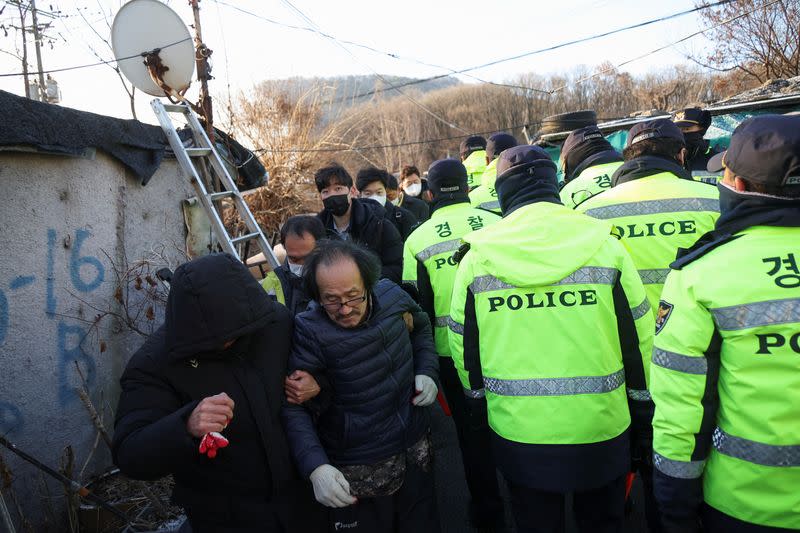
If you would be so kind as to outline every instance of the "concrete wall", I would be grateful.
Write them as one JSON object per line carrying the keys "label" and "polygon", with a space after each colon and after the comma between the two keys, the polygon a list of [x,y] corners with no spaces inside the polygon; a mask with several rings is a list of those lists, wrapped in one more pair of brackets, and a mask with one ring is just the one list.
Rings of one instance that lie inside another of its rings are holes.
{"label": "concrete wall", "polygon": [[[183,179],[174,160],[167,160],[145,187],[119,163],[99,151],[95,160],[47,155],[0,152],[0,433],[48,465],[58,467],[64,448],[70,445],[75,455],[75,476],[90,454],[97,433],[76,391],[81,382],[74,361],[78,363],[87,380],[93,404],[105,410],[105,422],[110,432],[113,428],[111,409],[117,405],[119,377],[128,359],[145,338],[113,315],[125,313],[115,294],[120,288],[129,308],[140,313],[130,324],[146,333],[161,322],[163,307],[153,304],[156,315],[151,321],[146,310],[152,301],[146,289],[157,291],[144,280],[142,290],[136,290],[134,276],[120,283],[119,275],[142,259],[140,270],[174,267],[184,261],[185,231],[180,202],[193,194],[187,180]],[[0,447],[0,454],[14,475],[13,489],[28,520],[41,532],[47,515],[43,504],[45,493],[38,471]],[[110,466],[110,455],[101,441],[82,479]],[[49,482],[56,523],[65,528],[62,487]],[[8,505],[14,507],[7,489],[2,491]],[[104,317],[95,324],[97,314]]]}

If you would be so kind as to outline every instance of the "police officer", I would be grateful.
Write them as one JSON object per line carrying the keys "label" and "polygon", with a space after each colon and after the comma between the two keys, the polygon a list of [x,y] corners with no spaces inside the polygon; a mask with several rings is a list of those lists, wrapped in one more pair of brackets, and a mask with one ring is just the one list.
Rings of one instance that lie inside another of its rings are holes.
{"label": "police officer", "polygon": [[464,165],[467,171],[467,183],[469,191],[481,184],[482,176],[487,164],[486,159],[486,139],[478,135],[470,136],[461,142],[459,152],[461,161]]}
{"label": "police officer", "polygon": [[668,531],[697,532],[699,514],[708,532],[756,532],[800,530],[800,117],[765,115],[746,120],[734,131],[729,149],[724,154],[725,175],[720,185],[721,215],[714,230],[672,264],[658,312],[657,331],[651,371],[652,395],[656,405],[654,421],[654,462],[656,469],[656,495]]}
{"label": "police officer", "polygon": [[669,119],[656,119],[638,123],[631,128],[623,154],[625,162],[613,175],[611,189],[580,204],[576,209],[590,216],[612,222],[618,235],[630,253],[645,286],[653,310],[657,309],[660,293],[666,276],[679,248],[688,248],[701,236],[712,229],[719,214],[719,194],[716,188],[693,180],[690,173],[682,166],[686,155],[683,134]]}
{"label": "police officer", "polygon": [[475,188],[469,195],[470,201],[473,206],[500,214],[501,212],[500,207],[495,188],[496,169],[497,159],[501,152],[507,149],[518,145],[516,138],[509,134],[505,133],[498,133],[491,136],[487,142],[486,153],[486,162],[487,164],[482,176],[481,185]]}
{"label": "police officer", "polygon": [[564,178],[564,185],[561,190],[560,195],[562,202],[568,207],[573,208],[587,199],[611,188],[611,177],[618,167],[622,165],[623,159],[621,154],[615,150],[605,138],[597,126],[592,125],[572,131],[563,143],[560,156],[561,165]]}
{"label": "police officer", "polygon": [[687,151],[685,166],[692,174],[694,179],[715,185],[719,180],[721,174],[708,171],[707,164],[712,157],[722,151],[716,147],[712,147],[704,137],[712,122],[711,112],[695,107],[682,109],[673,116],[673,122],[683,132]]}
{"label": "police officer", "polygon": [[418,286],[421,307],[429,314],[434,331],[435,344],[439,359],[441,384],[455,423],[467,481],[472,499],[470,506],[471,523],[477,528],[486,529],[503,522],[503,505],[498,486],[494,462],[491,457],[488,428],[484,417],[473,421],[467,417],[464,394],[450,355],[447,327],[453,283],[457,264],[451,256],[460,247],[462,236],[491,224],[500,219],[498,215],[471,207],[468,197],[468,172],[463,164],[454,159],[443,159],[433,163],[428,170],[428,180],[433,199],[434,212],[429,220],[416,229],[405,243],[403,281]]}
{"label": "police officer", "polygon": [[487,408],[495,461],[510,486],[513,515],[519,532],[560,531],[564,522],[563,509],[565,493],[573,492],[576,518],[580,531],[603,532],[622,531],[624,516],[625,478],[630,466],[630,434],[645,430],[650,420],[637,417],[632,431],[627,397],[641,395],[645,389],[645,366],[652,344],[654,321],[643,286],[629,255],[612,233],[610,224],[586,217],[560,204],[555,164],[542,148],[526,145],[505,150],[498,163],[496,184],[503,213],[501,222],[462,237],[469,246],[457,269],[449,322],[452,359],[473,409]]}

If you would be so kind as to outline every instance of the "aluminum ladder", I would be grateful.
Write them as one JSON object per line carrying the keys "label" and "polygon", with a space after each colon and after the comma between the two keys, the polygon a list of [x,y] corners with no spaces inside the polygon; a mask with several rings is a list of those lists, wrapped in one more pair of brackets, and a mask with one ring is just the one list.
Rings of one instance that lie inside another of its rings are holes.
{"label": "aluminum ladder", "polygon": [[[211,223],[214,234],[222,249],[243,262],[247,260],[237,251],[237,247],[251,241],[256,241],[260,250],[273,270],[279,263],[256,220],[207,135],[194,112],[185,104],[164,104],[160,99],[154,99],[150,104],[184,173],[188,176],[200,202]],[[216,203],[227,199],[232,200],[232,204],[247,228],[247,233],[232,237],[225,228]],[[178,134],[170,113],[183,115],[193,135],[194,146],[189,148],[185,147]],[[219,178],[223,191],[213,191],[212,177]]]}

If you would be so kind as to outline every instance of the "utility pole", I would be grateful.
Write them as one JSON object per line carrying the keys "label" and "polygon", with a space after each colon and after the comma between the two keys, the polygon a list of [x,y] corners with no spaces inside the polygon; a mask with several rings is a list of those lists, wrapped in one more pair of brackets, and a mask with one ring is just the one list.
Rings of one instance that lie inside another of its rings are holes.
{"label": "utility pole", "polygon": [[196,67],[198,75],[198,80],[201,83],[198,103],[205,121],[207,135],[212,144],[214,143],[213,114],[212,99],[208,91],[208,80],[212,78],[210,74],[210,66],[207,60],[213,52],[203,43],[201,30],[199,0],[189,0],[191,6],[193,10],[195,35],[195,51]]}
{"label": "utility pole", "polygon": [[30,91],[30,86],[28,68],[27,39],[26,34],[27,30],[26,25],[26,10],[23,11],[22,2],[18,0],[17,5],[20,17],[20,28],[22,40],[22,51],[23,49],[22,66],[25,89],[25,94],[27,98],[31,98]]}
{"label": "utility pole", "polygon": [[31,8],[35,49],[37,60],[39,84],[40,100],[46,101],[45,94],[46,87],[44,77],[41,53],[41,42],[37,18],[37,12],[35,4],[35,0],[30,0]]}

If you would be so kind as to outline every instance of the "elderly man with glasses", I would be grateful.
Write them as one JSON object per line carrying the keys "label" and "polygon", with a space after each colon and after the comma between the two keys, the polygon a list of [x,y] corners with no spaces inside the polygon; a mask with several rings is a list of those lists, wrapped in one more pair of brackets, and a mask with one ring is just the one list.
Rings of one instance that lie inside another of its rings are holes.
{"label": "elderly man with glasses", "polygon": [[[428,412],[424,408],[434,402],[437,394],[438,364],[429,321],[422,310],[403,289],[387,279],[378,280],[381,265],[371,253],[348,241],[327,241],[320,244],[305,260],[304,282],[314,301],[309,310],[296,316],[293,344],[288,371],[301,370],[325,375],[331,384],[332,398],[324,412],[311,414],[304,406],[284,404],[283,415],[291,450],[301,474],[311,480],[317,501],[329,508],[330,530],[364,531],[439,532],[434,490]],[[409,331],[403,316],[410,312],[414,319],[413,331]]]}

